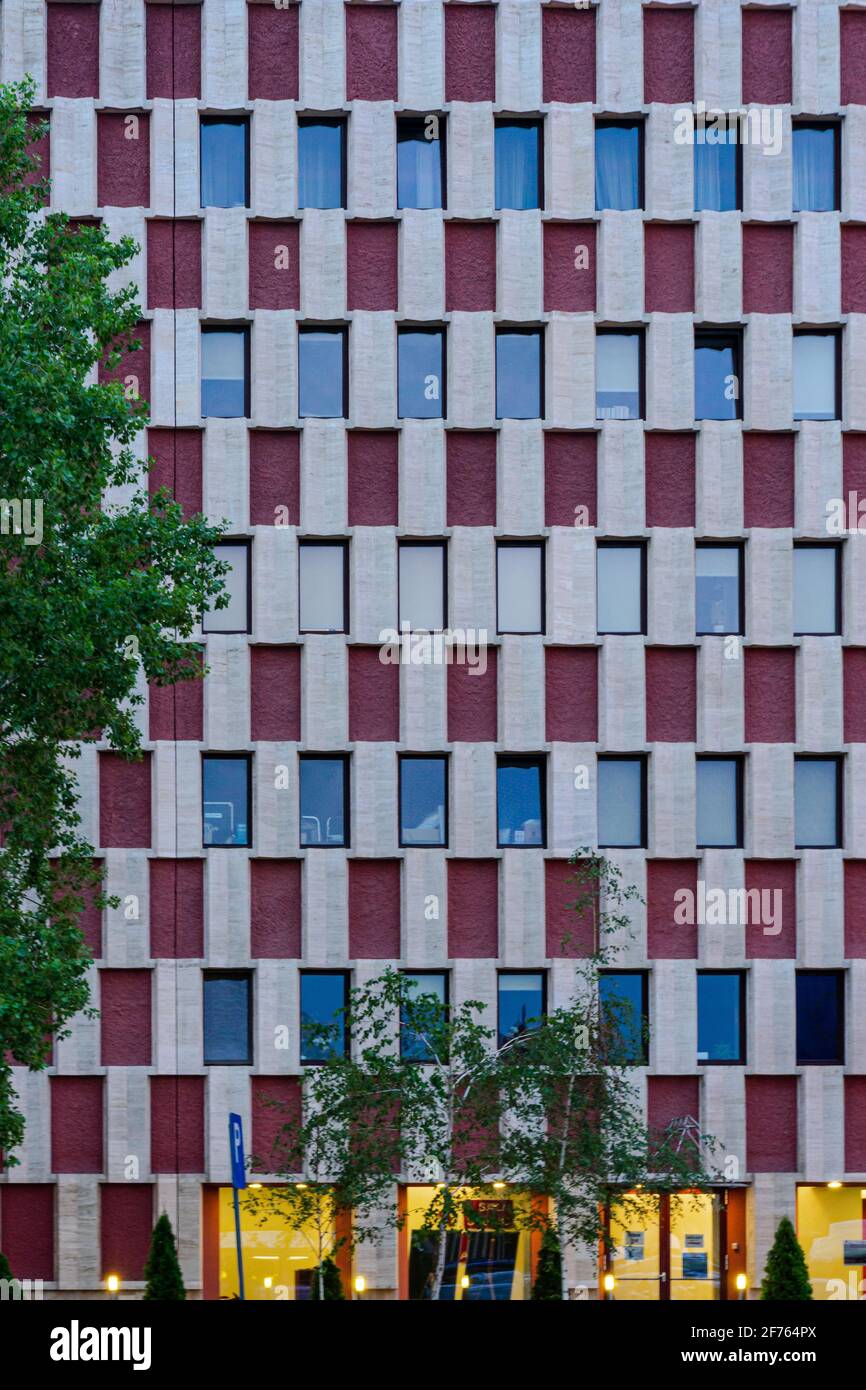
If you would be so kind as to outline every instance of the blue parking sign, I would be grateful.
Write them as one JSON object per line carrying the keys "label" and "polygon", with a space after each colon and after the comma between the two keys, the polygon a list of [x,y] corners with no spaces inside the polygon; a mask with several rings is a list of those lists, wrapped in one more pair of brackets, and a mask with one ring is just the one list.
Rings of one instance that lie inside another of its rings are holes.
{"label": "blue parking sign", "polygon": [[246,1187],[246,1178],[242,1123],[241,1117],[237,1114],[229,1113],[230,1154],[231,1162],[232,1186],[236,1189],[242,1189]]}

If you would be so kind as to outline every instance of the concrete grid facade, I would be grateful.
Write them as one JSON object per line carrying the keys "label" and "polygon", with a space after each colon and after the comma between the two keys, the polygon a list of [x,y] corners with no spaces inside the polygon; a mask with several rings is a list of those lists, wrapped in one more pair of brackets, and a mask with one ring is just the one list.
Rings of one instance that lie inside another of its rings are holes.
{"label": "concrete grid facade", "polygon": [[[202,1185],[228,1182],[227,1112],[239,1111],[255,1144],[259,1099],[298,1084],[299,969],[349,969],[360,983],[390,960],[407,969],[448,969],[451,1001],[484,998],[495,1018],[497,969],[546,970],[549,1006],[568,999],[573,966],[557,954],[567,856],[596,840],[596,754],[647,754],[647,848],[609,852],[644,898],[619,965],[648,971],[651,1050],[638,1078],[653,1123],[690,1112],[720,1140],[747,1195],[747,1272],[756,1285],[779,1217],[794,1212],[797,1182],[866,1181],[866,614],[866,547],[860,534],[844,536],[841,636],[793,637],[791,552],[795,539],[827,540],[826,505],[866,480],[866,10],[804,0],[792,8],[703,0],[692,8],[606,0],[587,10],[526,0],[482,4],[408,0],[389,5],[310,0],[283,8],[237,0],[184,4],[1,0],[2,80],[32,74],[50,125],[51,206],[135,238],[143,349],[120,372],[135,375],[151,415],[139,449],[184,502],[252,543],[251,632],[205,637],[210,672],[202,690],[152,695],[140,714],[145,762],[127,768],[100,745],[85,748],[79,767],[84,827],[123,906],[87,923],[97,1020],[78,1022],[44,1074],[15,1073],[28,1127],[20,1164],[0,1180],[0,1247],[26,1252],[29,1273],[66,1296],[96,1292],[109,1265],[138,1270],[154,1213],[166,1209],[175,1225],[188,1289],[202,1289]],[[397,619],[397,537],[447,539],[448,626],[488,630],[493,648],[484,678],[439,665],[388,667],[368,658]],[[694,212],[693,146],[675,143],[676,110],[697,100],[725,110],[762,103],[782,110],[784,140],[777,156],[743,146],[742,212]],[[350,849],[300,848],[297,753],[343,751],[351,758]],[[448,849],[398,848],[397,752],[447,753],[450,779]],[[349,634],[305,636],[298,631],[298,538],[349,540]],[[642,636],[597,635],[596,538],[643,538],[647,544],[647,624]],[[252,848],[202,848],[201,752],[253,753]],[[394,113],[439,114],[447,130],[446,210],[397,210]],[[202,969],[253,971],[253,1066],[203,1066]],[[703,1067],[696,1060],[696,967],[746,972],[747,1064]],[[297,324],[349,325],[348,419],[298,419]],[[641,115],[645,123],[645,209],[595,212],[593,128],[597,116]],[[396,324],[447,327],[447,419],[426,422],[396,417]],[[845,1064],[797,1066],[793,995],[798,967],[845,971]],[[745,637],[695,636],[695,538],[744,542]],[[495,539],[544,539],[547,615],[543,636],[497,635]],[[741,926],[674,927],[672,893],[699,878],[711,887],[783,886],[787,908],[779,937]],[[346,209],[297,209],[296,113],[347,116]],[[594,354],[596,326],[645,326],[645,419],[596,421]],[[547,846],[496,848],[496,753],[546,755]],[[499,113],[543,118],[544,209],[495,211],[493,119]],[[794,753],[837,753],[844,761],[843,848],[794,848]],[[201,419],[200,324],[250,324],[250,418]],[[200,207],[199,113],[250,116],[249,208]],[[841,212],[792,213],[791,119],[841,119]],[[743,327],[742,421],[695,421],[693,325]],[[495,419],[494,328],[501,324],[544,329],[544,419]],[[793,422],[792,327],[841,328],[842,420]],[[696,849],[695,753],[744,755],[743,848]],[[395,1245],[358,1252],[369,1289],[391,1297],[399,1286]],[[597,1272],[589,1256],[570,1275],[594,1290]],[[288,246],[289,272],[272,272],[274,246]],[[588,247],[589,270],[575,269],[575,247]]]}

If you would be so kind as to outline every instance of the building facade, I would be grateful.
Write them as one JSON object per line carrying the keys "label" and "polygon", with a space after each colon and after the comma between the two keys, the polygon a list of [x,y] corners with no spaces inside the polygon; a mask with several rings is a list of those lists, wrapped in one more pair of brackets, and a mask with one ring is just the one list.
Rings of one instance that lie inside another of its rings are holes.
{"label": "building facade", "polygon": [[[803,0],[795,6],[446,0],[156,3],[143,0],[1,0],[2,80],[32,74],[51,135],[41,143],[54,208],[135,238],[142,344],[118,373],[151,407],[139,452],[188,510],[225,522],[230,606],[204,618],[205,682],[150,694],[141,714],[144,761],[126,765],[102,744],[85,747],[79,767],[84,824],[122,906],[86,917],[97,1019],[78,1021],[42,1075],[15,1071],[28,1130],[19,1165],[0,1177],[0,1242],[19,1277],[43,1278],[48,1296],[96,1296],[109,1269],[137,1293],[154,1217],[169,1212],[192,1296],[232,1295],[228,1112],[242,1115],[251,1151],[268,1151],[269,1095],[292,1102],[304,1067],[300,1014],[327,1018],[348,987],[396,963],[453,1002],[480,997],[504,1036],[522,1015],[567,1001],[574,967],[562,949],[569,855],[597,845],[642,895],[612,983],[647,1015],[650,1044],[635,1073],[652,1125],[690,1117],[721,1141],[726,1184],[686,1214],[665,1203],[642,1229],[615,1231],[617,1298],[731,1298],[735,1273],[756,1289],[779,1217],[795,1218],[819,1298],[866,1294],[866,634],[866,553],[858,529],[866,466],[866,8]],[[308,1297],[310,1251],[248,1231],[248,1297]],[[355,1254],[371,1297],[419,1297],[419,1251],[407,1233]],[[498,1253],[496,1296],[527,1297],[533,1251],[517,1234]],[[449,1255],[452,1297],[481,1255],[470,1231]],[[568,1272],[577,1295],[597,1296],[600,1269],[589,1251]],[[457,646],[418,643],[416,630],[453,632]],[[400,1189],[410,1215],[424,1194]]]}

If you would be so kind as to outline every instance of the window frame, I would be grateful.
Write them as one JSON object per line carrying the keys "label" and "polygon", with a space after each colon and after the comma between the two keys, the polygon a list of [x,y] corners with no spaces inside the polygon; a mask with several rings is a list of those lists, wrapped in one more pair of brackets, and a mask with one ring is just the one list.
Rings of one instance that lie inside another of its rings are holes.
{"label": "window frame", "polygon": [[[605,978],[626,976],[639,978],[641,985],[640,1024],[640,1043],[641,1053],[640,1058],[625,1065],[646,1067],[650,1064],[650,1052],[651,1038],[649,1012],[649,970],[638,968],[620,968],[612,967],[598,971],[599,982]],[[603,1013],[604,1005],[599,988],[599,1004],[600,1014]]]}
{"label": "window frame", "polygon": [[[399,164],[398,149],[400,142],[400,127],[416,121],[422,127],[430,114],[435,116],[439,124],[440,165],[440,210],[446,211],[448,186],[447,180],[448,168],[447,137],[447,113],[437,111],[417,113],[400,110],[395,110],[395,205],[399,212],[407,207],[411,210],[421,210],[412,205],[401,204],[399,197]],[[432,211],[439,209],[428,209]]]}
{"label": "window frame", "polygon": [[[246,573],[245,577],[246,591],[246,627],[231,629],[225,628],[211,629],[206,626],[206,619],[211,610],[203,611],[200,622],[203,637],[252,634],[252,540],[248,538],[222,538],[213,546],[214,551],[219,546],[223,547],[244,548],[246,552]],[[218,613],[223,610],[213,610]]]}
{"label": "window frame", "polygon": [[[512,754],[503,752],[496,755],[496,849],[538,850],[548,848],[548,797],[547,754]],[[541,823],[541,834],[539,842],[535,844],[504,843],[500,841],[500,816],[499,812],[500,800],[499,773],[502,765],[522,767],[538,767],[540,771],[539,783]]]}
{"label": "window frame", "polygon": [[595,185],[597,156],[596,133],[598,129],[615,128],[631,128],[636,126],[639,132],[638,145],[638,200],[636,208],[624,211],[646,211],[646,186],[645,177],[646,155],[646,117],[642,114],[634,117],[595,115],[593,122],[593,199],[595,212],[620,210],[598,208],[595,193]]}
{"label": "window frame", "polygon": [[[727,112],[728,130],[732,121],[735,123],[737,137],[733,144],[735,151],[735,208],[728,211],[743,212],[743,160],[742,119],[739,114]],[[721,211],[717,209],[700,209],[694,206],[692,211],[697,214],[707,211]],[[693,178],[696,156],[693,150]],[[697,116],[695,116],[694,131],[698,128]],[[704,113],[704,127],[706,127],[706,117],[711,113]],[[694,145],[695,150],[699,147],[696,139]],[[701,142],[706,145],[707,141]]]}
{"label": "window frame", "polygon": [[342,978],[343,984],[343,1001],[340,1009],[346,1011],[342,1015],[344,1022],[344,1049],[341,1055],[347,1059],[351,1054],[351,1029],[348,1011],[350,1001],[351,969],[335,969],[326,967],[312,968],[303,968],[298,971],[298,1026],[299,1062],[301,1067],[326,1065],[327,1059],[308,1059],[303,1057],[303,979],[308,976],[330,976]]}
{"label": "window frame", "polygon": [[519,1039],[530,1038],[537,1029],[533,1029],[523,1034],[518,1034],[514,1037],[503,1041],[500,1023],[500,980],[504,977],[526,975],[538,975],[541,979],[541,1010],[539,1017],[543,1020],[548,1014],[548,971],[544,967],[538,968],[527,967],[523,968],[515,967],[507,967],[496,970],[496,982],[497,986],[496,1001],[496,1041],[497,1051],[506,1046],[509,1042],[514,1043]]}
{"label": "window frame", "polygon": [[[410,977],[415,978],[429,977],[442,979],[444,986],[443,1009],[447,1020],[450,1016],[450,971],[446,969],[425,968],[416,970],[409,967],[400,967],[399,973],[402,978]],[[412,1065],[431,1065],[430,1059],[407,1056],[404,1047],[404,1039],[406,1027],[401,1013],[399,1024],[400,1057],[403,1062]]]}
{"label": "window frame", "polygon": [[[437,850],[447,850],[450,846],[450,758],[448,753],[432,752],[398,752],[397,759],[398,848],[403,849],[417,849],[422,851]],[[444,801],[445,817],[443,844],[427,844],[404,840],[403,809],[403,782],[402,769],[405,762],[421,760],[430,761],[436,760],[444,763],[445,784],[444,789],[445,797]]]}
{"label": "window frame", "polygon": [[[300,129],[318,125],[338,128],[342,131],[340,169],[340,200],[339,209],[347,210],[347,196],[348,142],[349,124],[348,117],[345,113],[338,115],[305,111],[296,115],[296,134],[295,139],[296,155],[297,195],[300,193],[301,170],[300,149]],[[311,210],[339,210],[332,207],[325,209],[314,208]],[[307,209],[298,202],[298,210],[303,211]]]}
{"label": "window frame", "polygon": [[[844,815],[845,759],[843,754],[829,753],[794,753],[794,821],[795,851],[807,850],[820,851],[844,849],[845,820]],[[835,808],[835,843],[823,845],[803,845],[796,841],[796,769],[797,763],[815,762],[834,763],[836,767]]]}
{"label": "window frame", "polygon": [[795,145],[794,134],[797,129],[830,130],[834,131],[833,181],[834,189],[833,204],[832,208],[823,210],[829,212],[840,212],[842,187],[841,146],[842,142],[841,119],[833,119],[826,117],[817,117],[813,119],[795,117],[792,120],[791,161],[792,179],[792,215],[796,217],[803,211],[813,211],[808,209],[796,210],[793,206],[793,189],[795,158]]}
{"label": "window frame", "polygon": [[[715,849],[744,849],[744,830],[745,816],[744,812],[745,788],[745,755],[741,753],[696,753],[695,758],[696,767],[695,832],[696,850]],[[697,837],[698,828],[697,783],[697,764],[711,762],[732,762],[735,767],[735,792],[736,842],[732,845],[700,842]]]}
{"label": "window frame", "polygon": [[[725,347],[733,344],[734,374],[738,389],[734,401],[735,411],[732,419],[742,421],[744,418],[744,348],[743,329],[740,325],[725,326],[706,326],[695,323],[693,330],[693,367],[695,382],[697,381],[696,356],[699,347]],[[711,422],[724,421],[726,417],[699,416],[694,412],[695,425],[699,425],[706,420]],[[693,410],[696,411],[697,401],[693,398]]]}
{"label": "window frame", "polygon": [[[792,330],[792,359],[793,357],[793,340],[799,337],[832,337],[834,341],[834,416],[829,420],[822,423],[831,423],[843,420],[842,381],[843,366],[842,347],[842,329],[834,326],[813,327],[797,325]],[[792,418],[795,423],[807,422],[811,417],[797,416],[796,411],[796,400],[792,399]],[[792,362],[792,396],[793,394],[793,366]]]}
{"label": "window frame", "polygon": [[602,763],[621,762],[637,762],[640,766],[640,799],[639,804],[640,826],[640,840],[638,845],[615,843],[617,844],[598,843],[598,849],[646,849],[648,845],[648,781],[649,759],[648,754],[640,752],[634,753],[604,753],[597,754],[596,765],[596,833],[598,837],[598,803],[600,784],[598,765]]}
{"label": "window frame", "polygon": [[[699,1068],[707,1066],[720,1067],[748,1065],[747,1038],[747,973],[745,969],[711,968],[699,967],[696,971],[696,1064]],[[736,1058],[726,1059],[704,1059],[699,1056],[700,1028],[700,978],[707,976],[730,976],[738,978],[738,1003],[739,1019],[738,1054]]]}
{"label": "window frame", "polygon": [[[444,422],[447,418],[447,326],[442,324],[418,324],[401,321],[397,323],[396,379],[396,394],[397,420],[440,420]],[[411,334],[439,337],[441,346],[440,398],[438,402],[441,408],[439,414],[428,416],[400,415],[400,338]]]}
{"label": "window frame", "polygon": [[[695,638],[710,637],[723,638],[731,636],[745,637],[746,606],[745,601],[745,542],[741,540],[722,540],[718,541],[706,538],[694,541],[695,553],[694,580],[695,616]],[[735,550],[738,554],[738,613],[737,617],[738,623],[736,631],[721,633],[709,632],[698,629],[697,598],[697,550],[721,550]]]}
{"label": "window frame", "polygon": [[[546,417],[546,340],[545,325],[510,324],[497,322],[494,326],[494,421],[517,419],[522,420],[537,420],[544,421]],[[539,339],[539,416],[511,416],[498,414],[498,387],[499,373],[497,348],[499,339],[507,335],[527,337],[534,336]]]}
{"label": "window frame", "polygon": [[[347,537],[336,536],[332,538],[320,537],[300,537],[297,544],[298,600],[298,632],[300,636],[309,635],[331,635],[348,634],[350,630],[350,541]],[[302,583],[301,560],[303,549],[314,547],[342,548],[343,553],[343,625],[340,629],[306,628],[301,625],[301,587]]]}
{"label": "window frame", "polygon": [[242,125],[245,129],[244,159],[245,163],[245,201],[244,206],[248,211],[251,207],[251,125],[250,114],[224,114],[199,112],[199,140],[198,144],[199,164],[198,178],[199,186],[199,208],[203,210],[220,205],[202,203],[202,171],[204,162],[202,158],[202,130],[203,126],[228,125]]}
{"label": "window frame", "polygon": [[[495,543],[496,620],[496,635],[530,636],[546,634],[547,599],[546,588],[546,538],[536,539],[496,538]],[[502,628],[500,620],[499,585],[499,554],[504,549],[536,549],[540,551],[540,579],[539,612],[541,624],[540,628],[521,630],[510,628]]]}
{"label": "window frame", "polygon": [[400,558],[403,549],[439,548],[442,554],[442,624],[439,628],[431,629],[409,626],[408,631],[421,633],[430,632],[436,633],[445,632],[448,628],[448,601],[449,597],[448,580],[448,571],[449,549],[448,539],[440,539],[436,537],[409,537],[397,536],[397,611],[398,629],[402,621],[401,574]]}
{"label": "window frame", "polygon": [[[201,830],[202,848],[208,850],[248,850],[254,848],[253,788],[252,771],[254,754],[250,752],[230,752],[204,750],[200,753],[201,819]],[[207,760],[214,761],[242,761],[246,763],[247,824],[248,828],[246,844],[206,844],[204,837],[204,821],[205,789],[204,778],[205,764]]]}
{"label": "window frame", "polygon": [[[253,969],[242,969],[202,968],[202,1066],[254,1066],[254,1016],[255,998],[253,982],[255,973]],[[207,993],[205,985],[209,979],[243,979],[247,984],[247,1054],[245,1059],[228,1062],[224,1060],[209,1061],[205,1049],[206,1035]]]}
{"label": "window frame", "polygon": [[[815,632],[798,630],[792,623],[792,636],[797,637],[806,636],[831,637],[843,635],[843,595],[842,591],[843,579],[843,545],[841,541],[793,540],[792,552],[811,549],[835,550],[834,582],[835,586],[835,630],[831,632]],[[792,614],[793,621],[797,615]]]}
{"label": "window frame", "polygon": [[[297,417],[299,421],[338,419],[348,422],[350,401],[349,382],[349,325],[344,323],[304,321],[297,323],[298,338],[297,343],[298,358],[297,387]],[[315,333],[328,333],[342,338],[342,416],[303,415],[301,411],[301,399],[302,379],[300,346],[302,337]]]}
{"label": "window frame", "polygon": [[[638,413],[636,419],[645,422],[647,414],[646,379],[646,327],[643,323],[613,327],[609,325],[595,327],[596,344],[599,337],[624,336],[638,336]],[[597,348],[594,344],[594,410],[596,426],[604,424],[609,417],[598,417],[598,371]]]}
{"label": "window frame", "polygon": [[[298,816],[299,848],[303,850],[338,850],[351,848],[351,753],[339,750],[329,752],[304,750],[298,753],[297,773],[298,777]],[[303,817],[301,805],[302,786],[301,781],[301,767],[304,762],[340,761],[343,765],[343,808],[344,836],[341,844],[322,842],[304,842],[302,838],[302,825]]]}
{"label": "window frame", "polygon": [[[200,414],[200,420],[239,419],[251,420],[251,325],[247,323],[227,322],[223,323],[213,322],[204,322],[199,324],[200,332],[200,356],[203,360],[202,344],[201,340],[205,334],[225,333],[229,332],[241,334],[243,339],[244,363],[244,414],[240,416],[208,416]],[[205,380],[209,380],[213,378],[206,378],[202,369],[199,384],[199,407],[200,413],[203,406],[202,389]]]}
{"label": "window frame", "polygon": [[[498,111],[494,116],[493,145],[493,155],[494,211],[545,211],[545,189],[544,172],[545,150],[544,130],[545,122],[544,115],[517,115],[513,116]],[[501,208],[496,205],[496,129],[508,127],[533,128],[538,131],[537,155],[538,171],[536,195],[537,202],[534,208],[518,209],[505,207]]]}
{"label": "window frame", "polygon": [[[625,538],[621,539],[606,537],[596,539],[596,636],[611,635],[615,636],[638,635],[646,635],[648,623],[648,567],[647,542],[645,538]],[[601,549],[609,550],[618,549],[639,549],[641,553],[640,576],[640,617],[641,625],[639,629],[617,630],[601,629],[599,625],[598,602],[599,585],[598,580],[598,554]]]}
{"label": "window frame", "polygon": [[[795,969],[795,1054],[797,1067],[846,1066],[846,972],[844,968],[806,968]],[[799,1044],[799,979],[808,976],[835,976],[836,986],[836,1033],[837,1055],[834,1059],[802,1060]]]}

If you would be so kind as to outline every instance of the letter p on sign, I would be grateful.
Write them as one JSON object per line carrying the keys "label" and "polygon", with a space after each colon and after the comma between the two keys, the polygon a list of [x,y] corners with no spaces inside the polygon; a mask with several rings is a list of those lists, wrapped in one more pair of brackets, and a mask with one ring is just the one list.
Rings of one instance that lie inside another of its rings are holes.
{"label": "letter p on sign", "polygon": [[229,1118],[230,1152],[232,1180],[232,1186],[237,1189],[242,1189],[246,1187],[245,1165],[243,1139],[242,1122],[241,1117],[234,1113],[230,1113]]}

